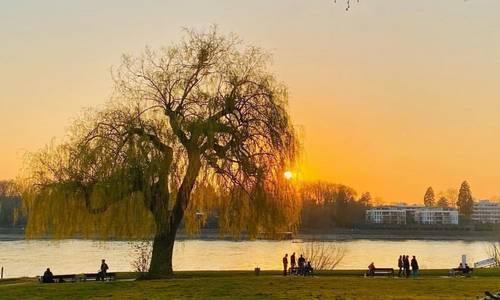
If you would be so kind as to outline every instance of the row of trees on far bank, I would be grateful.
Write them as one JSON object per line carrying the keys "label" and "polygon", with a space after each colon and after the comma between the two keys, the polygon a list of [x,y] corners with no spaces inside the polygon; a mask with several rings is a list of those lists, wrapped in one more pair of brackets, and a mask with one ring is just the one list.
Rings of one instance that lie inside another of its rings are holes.
{"label": "row of trees on far bank", "polygon": [[0,227],[12,227],[17,225],[21,225],[25,224],[25,220],[24,215],[21,208],[21,199],[14,191],[12,182],[8,181],[0,181]]}
{"label": "row of trees on far bank", "polygon": [[443,207],[452,207],[456,206],[458,209],[460,214],[466,217],[471,217],[474,201],[470,187],[467,181],[463,181],[459,190],[449,189],[445,191],[438,194],[438,199],[436,202],[436,196],[432,187],[429,187],[426,191],[423,201],[425,206],[430,207],[434,206]]}
{"label": "row of trees on far bank", "polygon": [[[371,207],[372,196],[367,192],[362,194],[358,197],[357,192],[351,187],[339,184],[318,181],[303,184],[300,189],[299,198],[297,203],[302,203],[300,229],[325,231],[334,228],[350,228],[355,224],[363,222],[365,217],[366,210]],[[13,186],[12,182],[6,181],[0,181],[0,227],[24,226],[26,223],[26,219],[22,209],[22,202],[20,197],[13,192]],[[215,209],[207,215],[204,223],[206,227],[215,228],[219,227],[219,220],[213,217],[219,215],[219,209]]]}
{"label": "row of trees on far bank", "polygon": [[335,227],[348,228],[352,227],[354,224],[363,222],[365,218],[365,212],[371,205],[372,196],[368,193],[364,193],[358,197],[356,191],[350,187],[341,184],[337,184],[317,181],[319,182],[305,183],[301,188],[300,194],[303,207],[301,213],[301,229],[310,230],[330,230]]}

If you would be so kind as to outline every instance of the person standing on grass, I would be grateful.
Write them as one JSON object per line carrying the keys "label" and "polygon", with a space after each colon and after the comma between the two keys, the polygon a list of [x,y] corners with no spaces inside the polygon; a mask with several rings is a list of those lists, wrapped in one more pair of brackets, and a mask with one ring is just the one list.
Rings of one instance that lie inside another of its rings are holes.
{"label": "person standing on grass", "polygon": [[403,255],[400,255],[398,259],[398,267],[399,269],[398,276],[401,277],[404,265],[403,259]]}
{"label": "person standing on grass", "polygon": [[304,271],[305,263],[306,261],[302,254],[301,254],[298,260],[298,273],[299,275],[303,275]]}
{"label": "person standing on grass", "polygon": [[411,262],[412,274],[413,272],[413,277],[417,277],[418,276],[418,272],[419,268],[418,263],[415,256],[412,256]]}
{"label": "person standing on grass", "polygon": [[406,255],[403,260],[404,270],[406,278],[408,278],[410,274],[410,264],[409,257],[410,256]]}
{"label": "person standing on grass", "polygon": [[296,265],[296,258],[295,253],[294,251],[290,258],[291,269],[291,273],[294,273]]}
{"label": "person standing on grass", "polygon": [[285,255],[282,260],[283,264],[283,275],[286,276],[287,274],[288,258],[288,254],[285,254]]}

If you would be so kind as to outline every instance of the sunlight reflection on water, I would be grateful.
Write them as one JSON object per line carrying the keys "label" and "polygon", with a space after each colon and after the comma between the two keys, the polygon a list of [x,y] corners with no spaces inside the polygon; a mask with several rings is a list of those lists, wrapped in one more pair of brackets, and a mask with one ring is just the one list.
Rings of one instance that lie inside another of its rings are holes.
{"label": "sunlight reflection on water", "polygon": [[[55,274],[71,273],[96,272],[100,264],[100,259],[105,258],[110,266],[110,271],[132,271],[131,263],[135,257],[128,241],[110,241],[102,242],[87,240],[64,240],[58,241],[36,240],[16,240],[14,241],[0,241],[0,266],[4,266],[4,277],[36,276],[41,274],[49,266]],[[177,270],[251,270],[258,265],[262,270],[279,269],[282,256],[286,253],[299,252],[303,245],[300,241],[254,241],[185,240],[176,242],[173,267]],[[487,242],[405,240],[404,241],[370,240],[353,240],[343,242],[347,249],[347,254],[338,269],[364,269],[373,260],[377,266],[394,267],[400,254],[416,255],[421,268],[449,268],[457,265],[462,254],[466,254],[470,262],[487,257]]]}

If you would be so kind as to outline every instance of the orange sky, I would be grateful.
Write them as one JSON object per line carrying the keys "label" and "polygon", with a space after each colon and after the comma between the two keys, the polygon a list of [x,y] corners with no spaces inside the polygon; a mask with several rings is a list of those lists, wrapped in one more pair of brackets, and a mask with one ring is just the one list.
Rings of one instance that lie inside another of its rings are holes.
{"label": "orange sky", "polygon": [[500,1],[417,0],[413,1],[362,0],[346,12],[341,1],[315,0],[232,1],[228,0],[158,1],[44,1],[6,1],[0,4],[0,153],[0,180],[15,177],[19,170],[24,152],[37,149],[55,137],[61,137],[75,116],[85,107],[102,105],[111,92],[110,67],[117,64],[122,53],[138,53],[146,46],[166,45],[182,36],[181,27],[205,28],[216,22],[222,31],[237,33],[247,42],[264,47],[274,53],[274,71],[289,87],[291,112],[295,123],[303,130],[307,178],[328,180],[349,185],[361,192],[367,191],[388,201],[420,202],[427,186],[432,185],[436,191],[459,186],[462,180],[469,179],[474,196],[480,198],[500,195],[500,117],[500,37],[498,33]]}

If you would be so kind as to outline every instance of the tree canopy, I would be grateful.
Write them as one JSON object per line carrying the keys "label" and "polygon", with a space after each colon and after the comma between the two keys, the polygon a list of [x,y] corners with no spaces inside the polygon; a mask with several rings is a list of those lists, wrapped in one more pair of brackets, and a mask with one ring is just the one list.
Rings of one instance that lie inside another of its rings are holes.
{"label": "tree canopy", "polygon": [[443,207],[445,208],[450,206],[449,201],[446,197],[442,196],[441,196],[438,201],[437,204],[438,207]]}
{"label": "tree canopy", "polygon": [[25,224],[25,220],[19,195],[16,193],[14,183],[10,181],[0,181],[0,227],[8,227],[21,226]]}
{"label": "tree canopy", "polygon": [[424,196],[424,204],[425,206],[430,207],[434,206],[435,202],[435,196],[434,191],[431,186],[426,191],[426,192]]}
{"label": "tree canopy", "polygon": [[21,182],[29,216],[27,230],[29,236],[52,235],[56,237],[77,236],[154,237],[153,252],[150,273],[159,275],[172,273],[171,257],[176,232],[182,219],[191,230],[200,224],[197,216],[217,207],[221,232],[237,234],[243,230],[253,236],[261,231],[271,232],[294,229],[299,217],[300,208],[292,181],[283,177],[284,171],[296,168],[298,149],[295,133],[287,111],[287,90],[269,70],[270,55],[259,48],[243,44],[235,35],[221,35],[214,27],[205,32],[187,30],[185,39],[178,43],[155,51],[148,48],[140,57],[125,55],[120,66],[114,72],[115,90],[112,98],[103,109],[86,111],[73,125],[67,137],[60,143],[52,144],[30,157],[27,175]]}
{"label": "tree canopy", "polygon": [[461,185],[458,196],[457,203],[456,202],[460,214],[468,218],[472,214],[473,204],[474,204],[470,187],[467,181],[464,181]]}
{"label": "tree canopy", "polygon": [[357,199],[357,193],[353,188],[340,184],[317,181],[302,184],[300,190],[303,206],[301,217],[301,228],[307,230],[320,230],[329,231],[334,227],[349,228],[358,223],[362,223],[365,219],[366,210],[371,206],[371,195],[368,193],[364,193]]}

